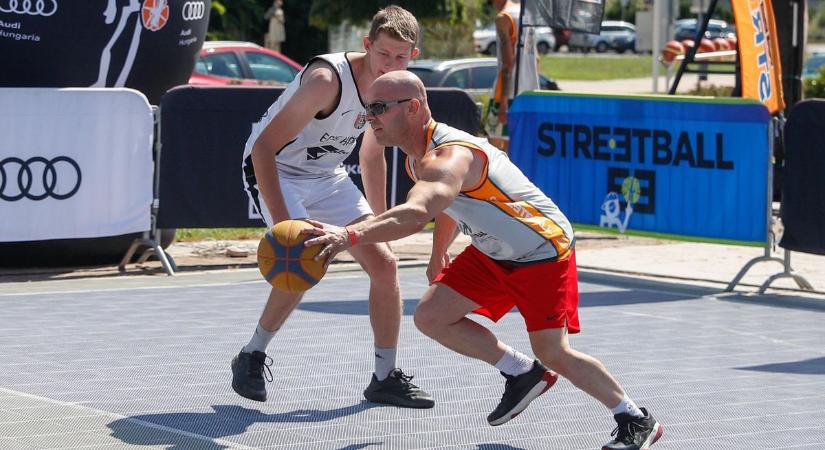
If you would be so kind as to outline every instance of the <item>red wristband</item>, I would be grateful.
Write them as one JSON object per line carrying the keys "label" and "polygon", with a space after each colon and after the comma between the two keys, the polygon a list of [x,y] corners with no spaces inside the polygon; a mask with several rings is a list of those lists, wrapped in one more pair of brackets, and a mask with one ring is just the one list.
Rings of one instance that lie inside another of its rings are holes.
{"label": "red wristband", "polygon": [[347,233],[349,240],[351,246],[355,246],[357,244],[358,240],[357,236],[355,231],[348,226],[345,229]]}

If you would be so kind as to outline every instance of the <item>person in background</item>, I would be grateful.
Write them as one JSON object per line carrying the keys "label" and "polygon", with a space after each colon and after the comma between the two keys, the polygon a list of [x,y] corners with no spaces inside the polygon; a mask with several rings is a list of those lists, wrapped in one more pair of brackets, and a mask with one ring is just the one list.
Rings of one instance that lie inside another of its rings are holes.
{"label": "person in background", "polygon": [[265,35],[265,47],[275,51],[281,52],[281,44],[286,40],[285,29],[285,16],[282,8],[283,4],[283,0],[274,0],[273,5],[265,12],[265,19],[268,20],[268,31]]}
{"label": "person in background", "polygon": [[[524,27],[522,34],[523,47],[519,53],[518,48],[520,5],[512,0],[489,0],[497,13],[495,18],[498,73],[493,92],[490,98],[482,123],[490,143],[507,152],[509,144],[509,139],[507,127],[509,106],[518,93],[539,88],[538,55],[534,31],[533,27]],[[515,92],[516,63],[517,57],[520,63],[518,77],[518,92]]]}

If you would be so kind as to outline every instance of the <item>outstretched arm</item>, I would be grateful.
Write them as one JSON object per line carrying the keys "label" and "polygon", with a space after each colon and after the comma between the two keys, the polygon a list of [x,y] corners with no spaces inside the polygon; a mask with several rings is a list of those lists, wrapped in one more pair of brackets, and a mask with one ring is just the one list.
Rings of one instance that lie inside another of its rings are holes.
{"label": "outstretched arm", "polygon": [[426,224],[445,209],[453,201],[460,191],[468,175],[473,158],[471,150],[458,146],[448,146],[432,152],[423,158],[418,167],[419,178],[408,194],[406,202],[370,219],[342,228],[319,224],[324,229],[316,228],[304,232],[320,236],[307,241],[305,246],[324,245],[324,249],[318,254],[317,259],[333,256],[357,243],[371,243],[392,241],[415,233],[424,228]]}

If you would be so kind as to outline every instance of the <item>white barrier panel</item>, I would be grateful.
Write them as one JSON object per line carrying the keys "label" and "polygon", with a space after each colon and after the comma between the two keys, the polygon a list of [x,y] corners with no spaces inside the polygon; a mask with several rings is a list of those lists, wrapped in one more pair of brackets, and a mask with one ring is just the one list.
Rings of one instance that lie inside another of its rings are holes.
{"label": "white barrier panel", "polygon": [[150,105],[141,92],[128,89],[38,89],[0,88],[0,242],[8,242],[112,236],[149,230],[153,179],[152,145],[153,141],[153,117]]}

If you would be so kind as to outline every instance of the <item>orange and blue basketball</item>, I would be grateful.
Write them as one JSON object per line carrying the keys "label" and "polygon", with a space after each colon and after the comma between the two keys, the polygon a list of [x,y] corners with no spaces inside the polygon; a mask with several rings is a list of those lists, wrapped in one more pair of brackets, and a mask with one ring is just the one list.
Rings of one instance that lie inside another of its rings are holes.
{"label": "orange and blue basketball", "polygon": [[264,236],[259,243],[257,254],[259,269],[264,278],[274,287],[284,292],[304,292],[319,282],[326,272],[326,259],[315,261],[314,257],[320,252],[322,246],[304,247],[304,241],[314,236],[300,233],[303,229],[313,228],[312,224],[299,220],[287,220],[275,224]]}

